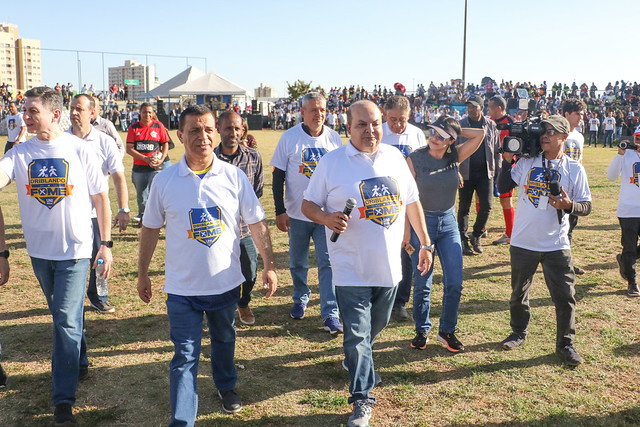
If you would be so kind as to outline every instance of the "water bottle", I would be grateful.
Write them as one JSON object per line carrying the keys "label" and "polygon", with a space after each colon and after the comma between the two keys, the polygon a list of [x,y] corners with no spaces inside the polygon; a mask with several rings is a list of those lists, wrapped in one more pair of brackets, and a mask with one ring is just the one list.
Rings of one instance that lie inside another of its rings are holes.
{"label": "water bottle", "polygon": [[97,262],[96,275],[96,284],[97,292],[98,296],[106,296],[108,293],[108,280],[104,274],[104,261],[101,257]]}

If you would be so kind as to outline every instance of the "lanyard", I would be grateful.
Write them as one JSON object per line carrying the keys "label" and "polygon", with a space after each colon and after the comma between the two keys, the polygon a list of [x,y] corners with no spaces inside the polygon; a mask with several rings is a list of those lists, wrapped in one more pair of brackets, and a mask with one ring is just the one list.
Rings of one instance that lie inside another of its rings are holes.
{"label": "lanyard", "polygon": [[551,165],[551,160],[547,160],[546,163],[549,167],[545,166],[545,159],[544,154],[541,157],[541,161],[543,170],[544,180],[547,185],[547,189],[549,188],[549,184],[552,179],[554,175],[553,173],[558,171],[562,164],[565,157],[564,153],[559,161],[554,171]]}

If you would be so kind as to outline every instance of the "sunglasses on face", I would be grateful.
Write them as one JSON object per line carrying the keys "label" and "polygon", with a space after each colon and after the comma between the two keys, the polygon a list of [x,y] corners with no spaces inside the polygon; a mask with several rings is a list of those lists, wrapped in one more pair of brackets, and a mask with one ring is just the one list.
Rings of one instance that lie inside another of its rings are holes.
{"label": "sunglasses on face", "polygon": [[445,141],[450,139],[452,138],[446,138],[441,136],[438,132],[433,129],[430,129],[430,135],[435,137],[442,141]]}
{"label": "sunglasses on face", "polygon": [[559,132],[554,129],[548,129],[543,133],[549,136],[553,136]]}

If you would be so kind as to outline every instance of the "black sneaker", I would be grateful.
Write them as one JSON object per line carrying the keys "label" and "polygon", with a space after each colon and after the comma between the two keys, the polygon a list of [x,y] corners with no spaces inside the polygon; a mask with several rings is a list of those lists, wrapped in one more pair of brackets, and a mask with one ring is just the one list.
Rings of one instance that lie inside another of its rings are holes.
{"label": "black sneaker", "polygon": [[464,347],[462,343],[457,339],[454,333],[447,333],[439,332],[437,337],[438,341],[444,344],[450,352],[457,352],[464,351]]}
{"label": "black sneaker", "polygon": [[77,425],[77,422],[73,415],[72,410],[72,406],[69,404],[60,404],[56,406],[54,412],[54,420],[55,426],[62,426]]}
{"label": "black sneaker", "polygon": [[628,286],[628,287],[627,295],[630,297],[640,297],[640,290],[637,284],[635,283],[630,283]]}
{"label": "black sneaker", "polygon": [[412,341],[410,345],[413,348],[420,349],[424,349],[426,348],[426,344],[429,340],[427,333],[419,332],[418,332]]}
{"label": "black sneaker", "polygon": [[501,345],[504,350],[511,350],[524,344],[526,340],[526,336],[518,333],[513,332],[509,337],[502,341]]}
{"label": "black sneaker", "polygon": [[582,364],[584,360],[578,353],[575,349],[571,343],[562,347],[558,347],[556,350],[557,355],[569,366],[576,366]]}
{"label": "black sneaker", "polygon": [[7,385],[8,381],[8,376],[0,364],[0,389],[4,389]]}
{"label": "black sneaker", "polygon": [[483,253],[483,249],[481,243],[481,238],[474,235],[470,235],[470,242],[472,247],[475,252],[479,253]]}
{"label": "black sneaker", "polygon": [[620,275],[623,280],[628,281],[626,274],[625,274],[622,262],[622,254],[617,254],[616,257],[617,262],[619,267],[619,271]]}
{"label": "black sneaker", "polygon": [[115,307],[111,306],[108,302],[103,303],[100,301],[95,301],[97,302],[92,302],[91,301],[90,306],[97,311],[104,314],[108,313],[112,313],[115,312]]}
{"label": "black sneaker", "polygon": [[462,249],[463,255],[470,256],[475,255],[475,254],[471,248],[468,241],[467,240],[463,240],[462,245]]}
{"label": "black sneaker", "polygon": [[89,376],[89,371],[88,367],[81,367],[79,370],[78,380],[81,381],[86,380]]}
{"label": "black sneaker", "polygon": [[234,413],[240,411],[242,408],[242,404],[240,396],[233,389],[222,392],[218,390],[218,394],[222,401],[222,408],[225,413]]}

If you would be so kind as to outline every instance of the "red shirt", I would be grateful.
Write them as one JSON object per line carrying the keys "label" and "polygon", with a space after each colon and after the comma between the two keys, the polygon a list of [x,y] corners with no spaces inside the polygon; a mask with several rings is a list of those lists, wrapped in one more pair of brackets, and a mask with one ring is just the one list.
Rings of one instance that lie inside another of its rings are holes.
{"label": "red shirt", "polygon": [[[170,140],[168,134],[162,123],[154,119],[149,126],[145,126],[138,122],[129,127],[126,142],[133,144],[133,148],[141,154],[148,157],[152,156],[156,152],[161,150],[161,145],[166,143]],[[147,172],[155,170],[144,161],[134,158],[133,172]]]}

